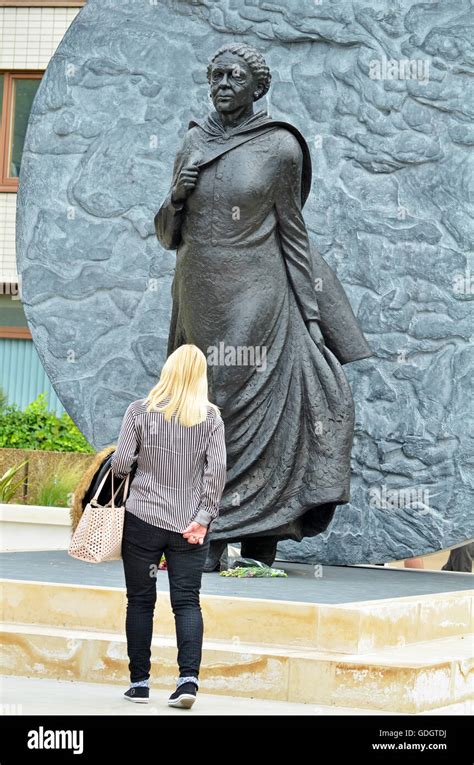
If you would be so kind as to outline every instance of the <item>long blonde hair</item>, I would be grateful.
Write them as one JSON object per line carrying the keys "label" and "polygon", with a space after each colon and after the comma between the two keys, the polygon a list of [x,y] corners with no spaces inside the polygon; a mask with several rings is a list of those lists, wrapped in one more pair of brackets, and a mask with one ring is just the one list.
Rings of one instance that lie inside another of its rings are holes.
{"label": "long blonde hair", "polygon": [[[164,412],[165,419],[169,421],[175,412],[180,424],[189,427],[206,420],[207,416],[207,407],[213,408],[216,414],[220,414],[219,407],[208,400],[207,362],[203,352],[196,346],[192,344],[184,344],[177,348],[167,359],[162,369],[158,383],[153,387],[145,399],[148,412],[155,411]],[[159,403],[169,397],[169,402],[163,406],[159,407]]]}

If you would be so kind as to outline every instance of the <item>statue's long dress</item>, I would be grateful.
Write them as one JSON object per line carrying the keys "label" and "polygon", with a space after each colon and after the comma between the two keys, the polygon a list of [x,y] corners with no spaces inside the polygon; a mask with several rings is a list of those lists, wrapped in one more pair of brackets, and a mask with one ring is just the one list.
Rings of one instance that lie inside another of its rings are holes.
{"label": "statue's long dress", "polygon": [[[154,219],[158,237],[165,248],[178,250],[173,289],[173,308],[168,353],[185,343],[197,344],[209,360],[209,398],[220,406],[225,425],[227,450],[227,480],[218,519],[211,524],[210,540],[235,540],[254,535],[297,540],[318,534],[328,526],[337,505],[349,501],[350,459],[354,421],[353,397],[341,364],[326,346],[321,353],[304,323],[319,316],[307,233],[301,210],[302,149],[294,134],[279,126],[225,153],[201,169],[197,185],[181,211],[172,204],[170,193]],[[175,161],[173,183],[182,164],[199,160],[202,155],[203,131],[197,126],[188,131]],[[204,141],[216,154],[229,138],[216,116]],[[243,347],[255,350],[249,364],[226,362],[225,353]],[[213,366],[212,348],[222,353]]]}

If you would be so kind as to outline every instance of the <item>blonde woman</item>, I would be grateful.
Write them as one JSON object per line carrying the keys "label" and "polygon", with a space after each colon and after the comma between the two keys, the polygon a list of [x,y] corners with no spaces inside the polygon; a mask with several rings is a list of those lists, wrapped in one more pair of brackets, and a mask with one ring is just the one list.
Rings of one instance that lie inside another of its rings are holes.
{"label": "blonde woman", "polygon": [[123,478],[138,460],[126,505],[122,547],[122,555],[127,593],[126,631],[131,685],[123,697],[134,702],[148,703],[153,617],[156,599],[156,574],[162,554],[166,557],[171,603],[175,619],[179,673],[176,689],[167,702],[172,707],[190,708],[196,699],[203,640],[203,622],[200,604],[201,579],[209,546],[208,530],[219,513],[219,504],[226,480],[226,452],[223,421],[217,406],[208,401],[207,365],[205,355],[193,344],[184,344],[171,354],[164,365],[158,382],[146,397],[132,402],[126,410],[112,463],[114,475]]}

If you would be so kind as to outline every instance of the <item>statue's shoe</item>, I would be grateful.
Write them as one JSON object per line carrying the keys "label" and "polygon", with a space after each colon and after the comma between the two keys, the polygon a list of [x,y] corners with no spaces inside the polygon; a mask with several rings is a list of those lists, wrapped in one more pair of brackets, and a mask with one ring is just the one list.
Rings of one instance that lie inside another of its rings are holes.
{"label": "statue's shoe", "polygon": [[228,567],[227,548],[227,542],[223,541],[216,541],[214,542],[210,542],[208,553],[203,571],[206,573],[217,571],[224,570]]}

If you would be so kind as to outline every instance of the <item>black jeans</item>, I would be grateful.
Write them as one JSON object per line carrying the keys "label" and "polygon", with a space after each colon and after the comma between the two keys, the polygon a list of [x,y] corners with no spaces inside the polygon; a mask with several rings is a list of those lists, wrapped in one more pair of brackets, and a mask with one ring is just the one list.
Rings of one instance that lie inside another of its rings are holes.
{"label": "black jeans", "polygon": [[207,534],[202,545],[189,543],[180,533],[166,530],[145,522],[129,511],[125,511],[122,545],[122,555],[127,593],[126,632],[131,683],[150,678],[151,658],[151,645],[153,630],[153,618],[157,595],[156,576],[164,576],[165,572],[157,570],[162,554],[166,556],[170,590],[170,599],[175,619],[178,653],[179,677],[192,676],[198,678],[202,654],[203,622],[200,604],[200,591],[202,575],[209,546],[209,538]]}

